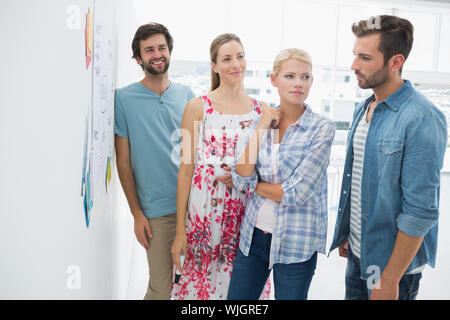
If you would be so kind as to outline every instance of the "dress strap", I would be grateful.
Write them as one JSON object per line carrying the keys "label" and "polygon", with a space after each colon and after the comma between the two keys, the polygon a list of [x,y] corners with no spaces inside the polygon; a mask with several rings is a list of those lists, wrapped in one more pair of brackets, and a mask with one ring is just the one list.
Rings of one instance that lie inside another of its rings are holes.
{"label": "dress strap", "polygon": [[[203,109],[204,113],[208,114],[212,114],[214,110],[214,108],[211,101],[207,96],[208,95],[202,95],[204,96],[199,96],[203,103]],[[261,101],[251,98],[252,99],[253,111],[255,111],[259,114],[263,113],[262,112],[262,105]]]}
{"label": "dress strap", "polygon": [[211,114],[214,110],[214,109],[210,100],[206,95],[204,95],[199,97],[203,102],[203,112],[207,114]]}
{"label": "dress strap", "polygon": [[259,101],[255,99],[252,98],[253,108],[253,110],[257,112],[259,114],[263,113],[262,112],[262,105],[261,101]]}

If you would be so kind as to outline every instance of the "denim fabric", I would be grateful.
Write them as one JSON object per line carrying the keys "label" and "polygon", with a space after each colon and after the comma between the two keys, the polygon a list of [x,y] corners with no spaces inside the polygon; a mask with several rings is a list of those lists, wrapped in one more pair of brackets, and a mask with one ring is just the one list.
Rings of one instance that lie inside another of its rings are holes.
{"label": "denim fabric", "polygon": [[[371,274],[367,271],[376,266],[383,271],[392,253],[397,235],[399,230],[410,236],[424,236],[423,242],[406,273],[420,266],[427,264],[434,267],[436,256],[439,208],[440,173],[443,163],[447,140],[447,127],[445,116],[429,101],[414,89],[409,81],[405,80],[403,86],[386,99],[378,103],[374,110],[368,133],[365,147],[364,166],[361,187],[361,276],[366,280]],[[353,161],[353,139],[356,128],[374,94],[356,107],[347,142],[347,150],[337,220],[330,252],[346,241],[349,234],[351,177]]]}
{"label": "denim fabric", "polygon": [[[227,300],[257,300],[260,296],[271,271],[269,268],[270,251],[272,235],[255,228],[253,233],[253,237],[249,255],[245,256],[240,249],[235,259]],[[314,274],[317,262],[317,252],[312,255],[311,259],[304,262],[288,264],[275,263],[273,267],[273,272],[275,295],[275,300],[306,300],[312,278]]]}
{"label": "denim fabric", "polygon": [[[368,287],[368,281],[361,279],[360,266],[360,260],[349,249],[348,253],[347,264],[345,279],[345,288],[346,286],[345,297],[346,300],[368,300],[370,297],[371,291]],[[415,300],[418,293],[419,283],[423,273],[415,273],[417,274],[404,275],[401,279],[399,285],[399,300]]]}

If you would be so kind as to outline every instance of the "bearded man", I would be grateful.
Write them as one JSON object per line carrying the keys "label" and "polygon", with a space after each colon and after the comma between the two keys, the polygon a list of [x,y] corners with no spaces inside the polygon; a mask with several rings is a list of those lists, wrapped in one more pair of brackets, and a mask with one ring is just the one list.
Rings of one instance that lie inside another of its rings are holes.
{"label": "bearded man", "polygon": [[337,219],[331,251],[338,247],[340,256],[348,258],[345,280],[345,299],[416,299],[422,272],[426,265],[434,267],[436,255],[439,208],[440,174],[447,142],[447,125],[444,115],[428,100],[414,89],[410,81],[402,79],[402,69],[412,47],[413,39],[413,26],[409,21],[395,16],[383,15],[353,23],[352,30],[356,37],[353,51],[355,56],[352,66],[360,88],[373,89],[373,95],[362,102],[356,107],[347,142],[347,150]]}
{"label": "bearded man", "polygon": [[178,169],[179,164],[172,161],[172,152],[178,142],[172,139],[173,132],[180,129],[182,117],[186,103],[194,97],[193,92],[186,86],[172,82],[168,79],[168,71],[173,44],[173,39],[166,27],[157,23],[151,23],[139,27],[132,42],[133,57],[142,68],[146,76],[142,80],[115,91],[115,143],[119,178],[134,219],[134,230],[137,240],[147,252],[149,268],[149,280],[147,292],[144,299],[155,300],[170,299],[172,282],[173,266],[170,249],[176,233],[176,198]]}

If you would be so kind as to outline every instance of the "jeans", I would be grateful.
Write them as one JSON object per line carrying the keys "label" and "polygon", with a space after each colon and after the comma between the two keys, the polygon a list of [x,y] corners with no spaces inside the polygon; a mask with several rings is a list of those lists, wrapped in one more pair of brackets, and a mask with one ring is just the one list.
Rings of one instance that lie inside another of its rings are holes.
{"label": "jeans", "polygon": [[[368,287],[367,281],[360,278],[361,274],[360,269],[360,261],[351,251],[349,246],[345,279],[345,300],[369,300],[371,291]],[[420,280],[422,276],[421,272],[415,274],[403,275],[399,284],[399,300],[415,300],[418,292]],[[373,285],[377,282],[375,281],[371,281]]]}
{"label": "jeans", "polygon": [[[227,300],[258,300],[271,271],[269,268],[270,251],[272,234],[268,233],[266,234],[258,228],[254,228],[252,242],[248,258],[239,249],[235,259],[229,288]],[[317,262],[317,252],[315,252],[310,259],[304,262],[288,264],[275,263],[273,267],[273,273],[275,296],[275,300],[306,300],[312,278],[314,274]]]}

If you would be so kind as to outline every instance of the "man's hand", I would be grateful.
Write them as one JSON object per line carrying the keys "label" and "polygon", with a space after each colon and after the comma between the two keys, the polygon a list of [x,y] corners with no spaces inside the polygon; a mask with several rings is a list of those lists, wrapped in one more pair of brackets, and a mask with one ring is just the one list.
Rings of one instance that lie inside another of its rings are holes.
{"label": "man's hand", "polygon": [[339,247],[339,256],[346,258],[348,257],[348,240],[346,241],[342,244]]}
{"label": "man's hand", "polygon": [[[234,186],[232,180],[232,176],[230,172],[229,174],[228,174],[221,176],[217,176],[217,180],[222,183],[226,185],[226,186],[230,188],[234,188]],[[226,171],[231,171],[231,167],[225,166],[222,168]]]}
{"label": "man's hand", "polygon": [[152,238],[152,234],[149,222],[147,218],[142,214],[138,215],[137,213],[134,219],[134,230],[136,237],[137,240],[147,251],[150,247],[149,240],[147,239]]}
{"label": "man's hand", "polygon": [[418,237],[410,236],[399,229],[393,251],[389,260],[381,276],[381,279],[377,283],[374,289],[372,290],[370,299],[397,300],[399,297],[399,284],[408,267],[422,244],[423,237]]}
{"label": "man's hand", "polygon": [[397,282],[386,279],[382,276],[381,278],[376,284],[371,293],[370,300],[398,300],[399,294],[399,283]]}

